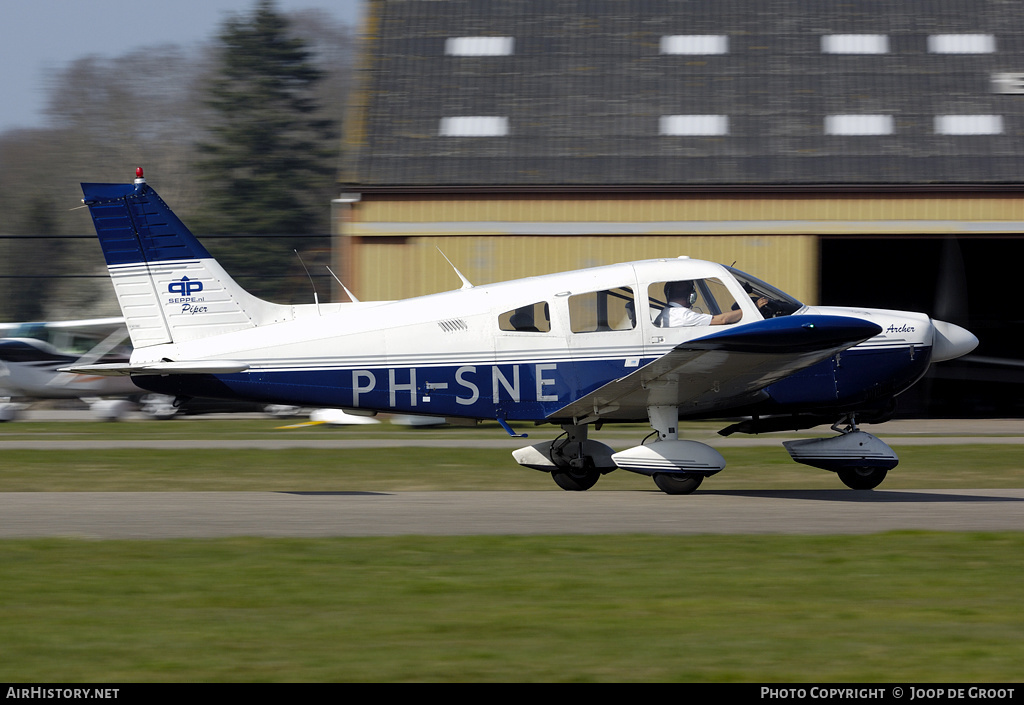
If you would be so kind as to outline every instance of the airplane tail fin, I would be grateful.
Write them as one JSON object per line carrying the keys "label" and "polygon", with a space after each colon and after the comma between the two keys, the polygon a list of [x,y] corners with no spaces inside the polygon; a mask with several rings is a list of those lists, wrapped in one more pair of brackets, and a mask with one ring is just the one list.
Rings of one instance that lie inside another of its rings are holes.
{"label": "airplane tail fin", "polygon": [[83,183],[84,202],[89,208],[121,309],[125,318],[133,346],[139,348],[168,343],[179,343],[287,319],[291,308],[265,301],[249,294],[233,280],[143,178],[139,168],[134,184],[101,184]]}

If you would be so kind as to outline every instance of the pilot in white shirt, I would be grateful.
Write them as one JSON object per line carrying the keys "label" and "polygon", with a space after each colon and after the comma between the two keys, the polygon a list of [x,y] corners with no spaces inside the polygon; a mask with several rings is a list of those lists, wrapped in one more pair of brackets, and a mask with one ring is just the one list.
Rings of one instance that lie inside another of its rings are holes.
{"label": "pilot in white shirt", "polygon": [[668,327],[720,325],[735,323],[742,318],[742,312],[739,308],[715,315],[694,312],[691,308],[697,299],[693,280],[669,282],[665,284],[665,293],[668,304],[659,315],[655,322],[655,326]]}

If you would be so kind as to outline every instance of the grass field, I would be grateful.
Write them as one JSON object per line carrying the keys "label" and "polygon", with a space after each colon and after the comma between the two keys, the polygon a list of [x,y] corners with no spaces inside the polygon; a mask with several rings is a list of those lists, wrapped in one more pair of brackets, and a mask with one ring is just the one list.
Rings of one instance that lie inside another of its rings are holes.
{"label": "grass field", "polygon": [[92,542],[53,540],[0,542],[0,682],[285,681],[561,681],[1002,682],[1019,680],[1024,654],[1023,534],[894,534],[853,537],[662,537],[649,536],[406,538],[296,540],[262,539]]}
{"label": "grass field", "polygon": [[[442,537],[105,541],[61,539],[0,541],[0,682],[524,681],[855,682],[1019,682],[1024,652],[1024,533],[894,533],[859,536],[636,536]],[[393,448],[381,450],[5,450],[0,457],[0,491],[255,490],[557,489],[546,475],[516,467],[507,450]],[[901,446],[891,441],[903,460],[882,487],[975,488],[1024,486],[1020,446]],[[190,422],[162,424],[17,424],[0,427],[0,441],[27,438],[267,438],[281,422]],[[705,487],[751,489],[841,487],[830,473],[793,464],[781,447],[729,449],[727,470],[706,482]],[[594,489],[653,489],[649,479],[616,471]],[[394,431],[376,427],[372,430],[302,429],[313,437],[387,437]],[[416,437],[480,437],[480,430],[445,429]]]}
{"label": "grass field", "polygon": [[[0,459],[0,491],[322,491],[547,490],[561,492],[549,475],[517,466],[506,449],[452,449],[394,448],[386,449],[328,450],[324,449],[254,450],[99,450],[91,451],[5,450]],[[902,463],[890,473],[880,489],[935,489],[1024,487],[1022,446],[897,447]],[[704,481],[702,489],[844,489],[835,474],[793,463],[782,448],[738,448],[727,452],[727,470]],[[650,478],[618,470],[603,477],[591,491],[656,489]]]}
{"label": "grass field", "polygon": [[[184,445],[180,448],[81,450],[24,450],[5,448],[0,456],[0,491],[239,491],[243,490],[284,491],[530,490],[560,491],[548,475],[519,467],[511,458],[511,449],[389,447],[370,449],[289,448],[280,450],[191,448]],[[387,425],[368,427],[318,427],[284,430],[280,420],[265,419],[237,421],[190,419],[170,422],[106,423],[30,423],[0,424],[0,441],[209,440],[357,440],[501,440],[507,437],[496,424],[483,428],[405,429]],[[902,459],[881,487],[885,489],[929,488],[938,489],[1024,487],[1024,445],[901,446],[899,437],[888,439]],[[835,474],[794,463],[781,445],[782,435],[765,446],[722,449],[728,463],[725,471],[705,481],[704,489],[842,489]],[[592,491],[654,488],[650,478],[618,470],[602,478]],[[703,423],[687,425],[680,433],[687,438],[708,439],[721,424]],[[622,425],[609,434],[635,444],[650,430],[646,427]],[[520,445],[557,436],[554,427],[541,427]]]}

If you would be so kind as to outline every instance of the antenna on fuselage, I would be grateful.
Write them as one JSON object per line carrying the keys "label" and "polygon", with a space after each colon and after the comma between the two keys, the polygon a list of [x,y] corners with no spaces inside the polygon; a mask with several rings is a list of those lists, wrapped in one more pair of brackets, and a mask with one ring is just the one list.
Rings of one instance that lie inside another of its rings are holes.
{"label": "antenna on fuselage", "polygon": [[341,287],[349,298],[351,302],[359,303],[359,299],[348,289],[333,271],[330,267],[325,265],[327,269],[335,280]]}
{"label": "antenna on fuselage", "polygon": [[293,249],[302,266],[308,277],[313,288],[314,300],[319,315],[320,313],[318,297],[318,294],[316,290],[315,284],[303,261],[301,257],[297,251],[297,249]]}
{"label": "antenna on fuselage", "polygon": [[472,284],[458,269],[444,253],[439,247],[437,247],[438,251],[444,258],[449,264],[463,283],[462,289],[466,289],[473,288]]}

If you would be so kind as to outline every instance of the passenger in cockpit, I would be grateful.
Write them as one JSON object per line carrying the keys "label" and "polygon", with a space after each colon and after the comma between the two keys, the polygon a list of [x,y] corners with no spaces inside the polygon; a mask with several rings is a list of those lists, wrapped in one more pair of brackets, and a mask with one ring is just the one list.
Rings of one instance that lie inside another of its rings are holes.
{"label": "passenger in cockpit", "polygon": [[513,330],[524,332],[541,332],[539,328],[535,325],[533,305],[517,308],[510,318],[510,323]]}

